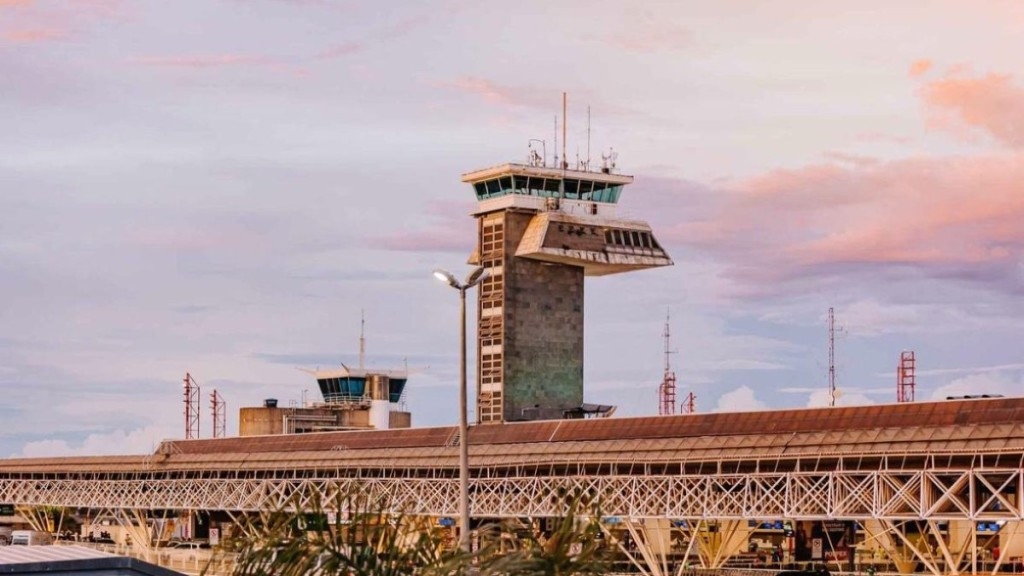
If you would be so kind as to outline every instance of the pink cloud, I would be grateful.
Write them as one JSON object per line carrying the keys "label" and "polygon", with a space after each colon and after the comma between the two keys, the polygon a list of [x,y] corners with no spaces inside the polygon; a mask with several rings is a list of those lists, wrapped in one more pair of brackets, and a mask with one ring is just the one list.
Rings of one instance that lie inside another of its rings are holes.
{"label": "pink cloud", "polygon": [[922,158],[859,166],[810,166],[800,170],[774,171],[721,191],[718,203],[705,203],[695,219],[668,229],[658,237],[707,252],[725,264],[738,289],[763,294],[779,294],[791,290],[793,283],[813,279],[824,281],[890,268],[909,270],[930,277],[970,281],[998,291],[1020,291],[1019,263],[1024,261],[1024,196],[1024,152],[968,158]]}
{"label": "pink cloud", "polygon": [[405,36],[414,31],[430,24],[432,20],[440,18],[449,18],[464,7],[460,4],[455,4],[443,9],[433,5],[420,12],[383,25],[367,32],[361,40],[349,40],[335,46],[330,47],[317,54],[314,58],[321,59],[332,59],[351,55],[365,50],[369,45],[384,43]]}
{"label": "pink cloud", "polygon": [[[832,151],[824,155],[835,162],[788,170],[775,170],[719,189],[713,194],[682,188],[673,201],[686,204],[685,214],[663,207],[656,216],[668,225],[658,238],[709,254],[724,266],[739,293],[774,296],[811,290],[821,285],[858,285],[895,277],[961,282],[1003,294],[1024,294],[1024,175],[1024,90],[1007,75],[976,76],[959,70],[940,79],[924,82],[920,94],[930,112],[988,134],[1013,150],[960,157],[922,157],[883,162]],[[910,68],[923,75],[928,66],[917,62]]]}
{"label": "pink cloud", "polygon": [[[474,206],[473,201],[442,201],[430,204],[426,211],[432,224],[420,230],[407,230],[372,239],[368,243],[369,247],[382,248],[388,250],[408,252],[452,252],[464,254],[467,258],[475,246],[473,240],[476,229],[476,220],[470,216]],[[472,195],[467,185],[466,195]]]}
{"label": "pink cloud", "polygon": [[480,77],[462,77],[451,83],[453,87],[465,93],[481,98],[489,103],[502,107],[515,107],[520,106],[546,108],[552,108],[555,100],[547,90],[541,90],[531,87],[515,87],[502,85]]}
{"label": "pink cloud", "polygon": [[130,63],[143,66],[159,68],[171,68],[193,70],[207,70],[240,67],[256,66],[300,78],[308,77],[310,73],[306,68],[276,60],[263,55],[219,54],[209,54],[205,55],[190,55],[147,57],[141,57],[130,59]]}
{"label": "pink cloud", "polygon": [[117,19],[123,16],[123,6],[121,0],[79,0],[64,4],[39,3],[31,0],[0,0],[0,44],[41,44],[88,32],[89,28],[101,22]]}
{"label": "pink cloud", "polygon": [[[459,78],[451,82],[441,84],[439,86],[453,88],[461,92],[483,100],[501,111],[502,118],[496,119],[501,123],[510,118],[509,111],[515,108],[528,108],[546,110],[561,109],[561,92],[554,89],[532,86],[513,86],[500,84],[488,79],[474,76]],[[603,101],[592,92],[569,94],[570,109],[576,103],[585,102],[593,106],[602,116],[639,116],[638,111]]]}
{"label": "pink cloud", "polygon": [[678,51],[693,47],[693,38],[690,32],[682,28],[655,28],[645,31],[635,31],[625,34],[620,31],[613,34],[605,39],[615,46],[625,51],[644,54],[661,51]]}
{"label": "pink cloud", "polygon": [[932,68],[933,64],[930,60],[926,59],[918,60],[912,63],[908,71],[908,75],[913,78],[919,77],[927,73]]}
{"label": "pink cloud", "polygon": [[605,44],[609,44],[623,51],[644,54],[663,51],[676,51],[690,49],[694,46],[693,34],[689,29],[669,19],[660,11],[649,9],[643,9],[629,5],[616,21],[612,30],[607,33],[591,37],[593,40]]}
{"label": "pink cloud", "polygon": [[930,124],[940,128],[954,129],[961,125],[986,132],[997,141],[1011,147],[1024,147],[1024,88],[1017,84],[1010,75],[990,74],[984,76],[967,76],[951,75],[923,84],[922,96],[930,114]]}
{"label": "pink cloud", "polygon": [[474,248],[471,231],[468,236],[465,230],[447,230],[438,228],[430,231],[417,231],[378,239],[371,246],[391,251],[408,252],[450,252],[461,253],[468,257]]}
{"label": "pink cloud", "polygon": [[133,58],[129,62],[146,66],[199,69],[242,65],[266,64],[270,61],[264,56],[253,56],[230,54],[222,54],[220,55],[196,55],[180,56],[146,57]]}
{"label": "pink cloud", "polygon": [[357,53],[363,50],[364,48],[362,44],[357,42],[346,42],[341,44],[324,50],[315,56],[319,59],[331,59],[346,56]]}
{"label": "pink cloud", "polygon": [[0,32],[0,42],[12,44],[26,44],[50,41],[62,38],[66,35],[66,31],[62,29],[52,28],[28,28],[24,29],[13,29]]}
{"label": "pink cloud", "polygon": [[870,157],[839,152],[825,152],[822,156],[830,160],[860,168],[867,167],[878,163],[879,159]]}
{"label": "pink cloud", "polygon": [[864,132],[856,135],[855,138],[860,141],[869,142],[877,142],[893,144],[907,144],[911,142],[911,138],[899,135],[889,134],[882,132],[872,131],[874,132]]}

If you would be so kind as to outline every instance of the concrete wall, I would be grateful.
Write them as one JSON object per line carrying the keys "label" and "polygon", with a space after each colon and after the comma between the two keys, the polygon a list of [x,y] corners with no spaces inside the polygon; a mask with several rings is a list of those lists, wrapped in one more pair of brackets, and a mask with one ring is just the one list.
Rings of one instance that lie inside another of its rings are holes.
{"label": "concrete wall", "polygon": [[392,411],[390,414],[390,429],[403,428],[411,428],[411,412]]}
{"label": "concrete wall", "polygon": [[544,263],[513,256],[533,213],[505,212],[504,311],[504,401],[503,412],[505,421],[546,418],[561,418],[563,410],[577,407],[583,402],[584,282],[583,267]]}
{"label": "concrete wall", "polygon": [[258,408],[241,408],[239,412],[239,435],[244,436],[282,434],[282,425],[283,419],[281,413],[282,409],[257,407]]}
{"label": "concrete wall", "polygon": [[[303,408],[280,408],[253,407],[249,408],[241,408],[239,414],[239,436],[285,434],[283,426],[286,418],[297,427],[309,429],[315,425],[354,428],[370,429],[369,412],[364,409],[340,409],[325,407]],[[315,418],[323,420],[317,422],[303,421],[303,418]],[[411,416],[407,416],[406,421],[411,422]],[[402,417],[398,416],[398,422],[402,422]],[[392,423],[396,417],[392,416]]]}

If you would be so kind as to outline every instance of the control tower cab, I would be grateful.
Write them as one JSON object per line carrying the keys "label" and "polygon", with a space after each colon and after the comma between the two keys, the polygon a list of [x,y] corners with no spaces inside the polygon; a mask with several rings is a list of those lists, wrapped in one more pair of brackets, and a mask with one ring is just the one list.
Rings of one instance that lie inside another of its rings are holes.
{"label": "control tower cab", "polygon": [[464,174],[461,181],[471,184],[477,197],[478,244],[469,261],[488,269],[489,275],[480,286],[478,300],[478,360],[477,373],[478,421],[484,423],[563,418],[588,412],[583,400],[583,336],[584,278],[671,265],[672,260],[657,241],[647,222],[616,217],[617,203],[625,186],[633,182],[633,176],[617,174],[607,167],[598,172],[544,166],[540,159],[529,164],[506,164]]}

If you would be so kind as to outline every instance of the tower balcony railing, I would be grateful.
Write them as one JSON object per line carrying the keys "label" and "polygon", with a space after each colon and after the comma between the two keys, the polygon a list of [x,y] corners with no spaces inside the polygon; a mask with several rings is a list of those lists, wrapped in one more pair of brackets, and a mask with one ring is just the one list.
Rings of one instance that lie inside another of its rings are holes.
{"label": "tower balcony railing", "polygon": [[510,194],[479,201],[476,213],[482,213],[514,208],[534,210],[539,212],[550,211],[559,211],[568,214],[613,217],[616,213],[616,204],[586,200],[582,200],[514,194]]}

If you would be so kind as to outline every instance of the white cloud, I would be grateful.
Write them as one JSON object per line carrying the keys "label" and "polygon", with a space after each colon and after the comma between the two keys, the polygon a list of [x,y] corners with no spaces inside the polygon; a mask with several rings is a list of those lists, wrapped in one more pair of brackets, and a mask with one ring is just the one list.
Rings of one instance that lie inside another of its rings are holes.
{"label": "white cloud", "polygon": [[934,390],[932,400],[941,400],[949,396],[995,394],[1007,396],[1019,396],[1024,389],[1024,378],[1019,375],[1014,379],[1005,374],[997,372],[987,372],[971,374],[954,380]]}
{"label": "white cloud", "polygon": [[[841,389],[837,391],[836,406],[843,406],[866,405],[875,404],[875,401],[862,393],[843,393]],[[811,391],[808,400],[807,407],[826,407],[830,405],[830,397],[828,389]]]}
{"label": "white cloud", "polygon": [[717,405],[713,411],[718,412],[753,411],[768,408],[766,403],[756,398],[754,390],[745,385],[726,393],[719,397]]}
{"label": "white cloud", "polygon": [[107,433],[96,433],[88,435],[81,443],[70,443],[64,440],[46,440],[27,442],[16,457],[40,457],[131,454],[148,454],[153,452],[162,440],[174,437],[181,431],[171,429],[166,426],[150,425],[145,427],[129,431],[117,430]]}

